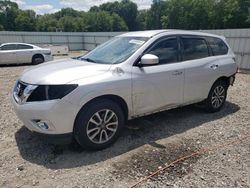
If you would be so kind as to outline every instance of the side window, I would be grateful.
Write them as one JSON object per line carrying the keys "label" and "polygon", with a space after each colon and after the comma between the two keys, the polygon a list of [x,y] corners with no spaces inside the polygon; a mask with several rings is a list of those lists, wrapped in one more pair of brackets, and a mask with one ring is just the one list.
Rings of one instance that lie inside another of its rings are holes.
{"label": "side window", "polygon": [[223,42],[224,41],[218,38],[210,37],[207,39],[210,46],[214,55],[216,56],[219,55],[224,55],[228,53],[228,49],[227,45]]}
{"label": "side window", "polygon": [[17,46],[19,50],[24,49],[33,49],[33,47],[28,45],[20,44],[17,45]]}
{"label": "side window", "polygon": [[8,45],[3,45],[1,48],[1,50],[16,50],[16,45],[14,44],[6,44]]}
{"label": "side window", "polygon": [[183,48],[183,59],[184,61],[198,59],[204,58],[209,56],[209,52],[208,47],[205,40],[201,38],[182,38]]}
{"label": "side window", "polygon": [[168,39],[161,41],[157,44],[148,52],[146,53],[155,55],[159,57],[159,62],[160,64],[164,64],[173,63],[178,61],[178,45],[177,38],[171,38],[169,39]]}

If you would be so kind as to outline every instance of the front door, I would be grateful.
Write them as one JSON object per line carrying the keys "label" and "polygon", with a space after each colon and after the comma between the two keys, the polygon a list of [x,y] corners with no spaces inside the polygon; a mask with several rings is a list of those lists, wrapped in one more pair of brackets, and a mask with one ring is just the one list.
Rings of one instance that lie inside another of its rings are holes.
{"label": "front door", "polygon": [[141,67],[135,66],[132,69],[132,92],[134,115],[137,116],[142,115],[150,113],[164,109],[175,107],[181,105],[183,101],[184,70],[179,62],[179,50],[180,50],[178,41],[176,37],[169,38],[163,39],[154,44],[145,54],[151,54],[155,55],[159,57],[159,64],[150,66],[145,66]]}

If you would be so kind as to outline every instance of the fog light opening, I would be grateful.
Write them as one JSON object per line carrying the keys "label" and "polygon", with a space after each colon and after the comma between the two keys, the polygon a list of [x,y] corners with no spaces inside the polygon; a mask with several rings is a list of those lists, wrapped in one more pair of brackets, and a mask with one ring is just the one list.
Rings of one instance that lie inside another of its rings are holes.
{"label": "fog light opening", "polygon": [[36,122],[37,127],[43,130],[47,131],[49,128],[48,124],[46,122],[39,120],[34,120],[35,124]]}

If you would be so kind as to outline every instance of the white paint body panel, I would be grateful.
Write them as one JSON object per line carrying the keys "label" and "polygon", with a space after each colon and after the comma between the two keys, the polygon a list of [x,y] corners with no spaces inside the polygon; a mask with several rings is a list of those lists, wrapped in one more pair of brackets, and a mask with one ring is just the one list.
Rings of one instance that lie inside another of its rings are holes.
{"label": "white paint body panel", "polygon": [[5,50],[7,51],[0,51],[0,65],[3,64],[15,64],[13,63],[17,62],[17,55],[15,51],[9,50]]}
{"label": "white paint body panel", "polygon": [[[115,95],[121,97],[126,103],[128,107],[128,119],[176,107],[201,101],[207,98],[210,89],[215,81],[219,78],[224,76],[229,77],[235,74],[237,70],[237,66],[233,59],[234,55],[230,49],[228,55],[220,56],[211,56],[206,58],[170,64],[144,67],[133,66],[146,49],[158,39],[162,37],[172,35],[187,34],[207,36],[214,36],[209,34],[181,31],[177,31],[159,30],[161,31],[137,32],[128,33],[120,36],[121,37],[131,36],[150,37],[150,39],[125,61],[119,64],[109,65],[102,65],[78,60],[66,59],[40,65],[26,71],[19,78],[21,81],[29,84],[40,85],[67,84],[78,84],[77,88],[60,100],[41,102],[29,102],[19,105],[13,99],[14,107],[19,117],[32,131],[45,133],[38,129],[33,129],[28,122],[32,119],[43,119],[50,122],[54,128],[46,133],[49,134],[57,134],[72,133],[75,119],[79,111],[85,104],[91,100],[104,95]],[[219,65],[217,69],[210,68],[213,64]],[[216,36],[217,38],[225,39],[222,37]]]}

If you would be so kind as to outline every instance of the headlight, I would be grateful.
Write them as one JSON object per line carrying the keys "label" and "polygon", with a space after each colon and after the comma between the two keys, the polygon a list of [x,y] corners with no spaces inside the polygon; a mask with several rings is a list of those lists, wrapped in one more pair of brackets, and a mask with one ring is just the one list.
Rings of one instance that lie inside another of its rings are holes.
{"label": "headlight", "polygon": [[79,86],[75,84],[71,84],[73,85],[41,85],[36,88],[31,94],[28,99],[27,102],[41,101],[50,100],[60,99],[67,95]]}

